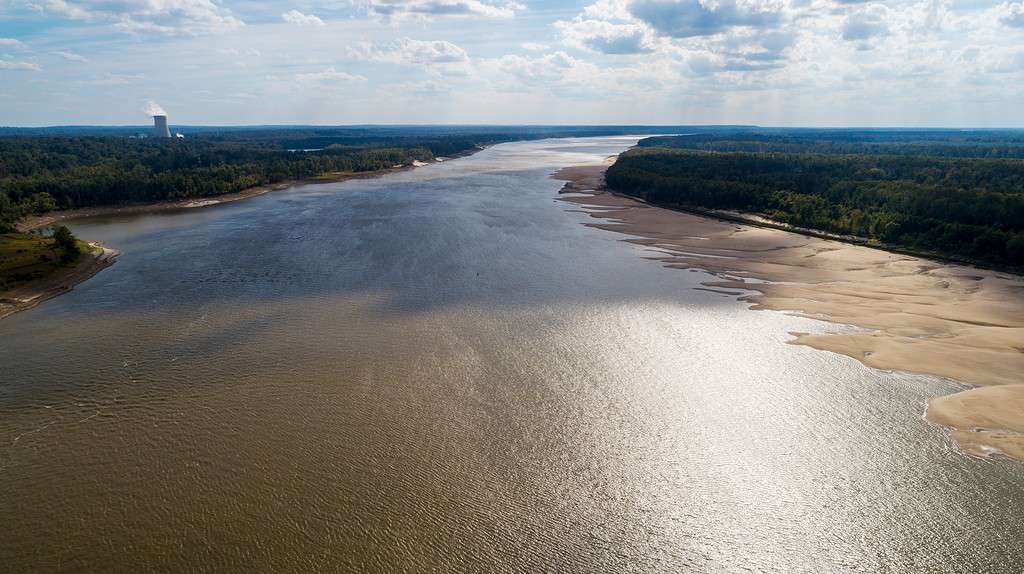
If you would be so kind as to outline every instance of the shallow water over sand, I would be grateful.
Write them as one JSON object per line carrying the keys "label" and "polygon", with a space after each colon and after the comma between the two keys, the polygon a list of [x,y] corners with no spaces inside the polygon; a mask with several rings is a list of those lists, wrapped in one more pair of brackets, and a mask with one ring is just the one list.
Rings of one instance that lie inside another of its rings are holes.
{"label": "shallow water over sand", "polygon": [[596,162],[633,144],[627,137],[505,144],[466,158],[375,179],[304,187],[204,210],[79,222],[74,231],[122,251],[118,263],[69,293],[0,323],[0,563],[10,571],[408,571],[1019,572],[1024,568],[1024,464],[968,459],[920,415],[927,398],[961,388],[934,378],[874,371],[846,357],[785,344],[791,331],[816,332],[837,327],[769,311],[751,311],[731,296],[698,289],[706,274],[666,268],[620,234],[584,226],[591,218],[555,198],[562,183],[547,176],[562,166]]}

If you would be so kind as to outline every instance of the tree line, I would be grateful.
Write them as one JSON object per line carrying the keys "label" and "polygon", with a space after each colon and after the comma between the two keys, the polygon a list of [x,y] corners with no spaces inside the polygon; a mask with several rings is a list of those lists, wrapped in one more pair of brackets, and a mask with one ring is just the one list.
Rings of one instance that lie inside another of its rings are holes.
{"label": "tree line", "polygon": [[[698,138],[687,136],[672,139],[673,148],[650,146],[665,143],[666,138],[645,139],[638,148],[622,154],[606,175],[607,183],[613,189],[644,198],[653,203],[672,206],[738,210],[763,214],[774,220],[801,227],[868,238],[881,243],[997,265],[1024,266],[1024,159],[990,158],[979,152],[964,156],[922,155],[918,143],[904,142],[913,153],[872,153],[865,147],[858,153],[834,153],[835,142],[814,143],[807,138],[797,143],[799,151],[732,151],[747,146],[751,140]],[[790,150],[791,141],[778,148],[774,142],[768,148]],[[864,142],[851,142],[842,145],[862,146]],[[935,141],[927,145],[954,145]],[[905,144],[896,142],[884,144],[898,147]]]}
{"label": "tree line", "polygon": [[0,128],[0,231],[12,229],[18,218],[51,210],[204,197],[240,191],[251,187],[336,172],[367,172],[468,152],[480,146],[507,141],[550,137],[589,136],[662,132],[667,128],[622,126],[400,126],[184,128],[189,134],[184,140],[128,137],[142,128],[106,127]]}
{"label": "tree line", "polygon": [[[205,140],[135,139],[116,137],[0,137],[0,229],[10,229],[20,217],[58,209],[201,197],[240,191],[255,186],[288,180],[312,177],[331,172],[368,172],[435,158],[432,148],[419,145],[399,148],[370,145],[337,145],[313,152],[293,152],[257,144]],[[461,152],[474,144],[458,142],[454,148]],[[439,149],[452,154],[453,145],[446,141]]]}

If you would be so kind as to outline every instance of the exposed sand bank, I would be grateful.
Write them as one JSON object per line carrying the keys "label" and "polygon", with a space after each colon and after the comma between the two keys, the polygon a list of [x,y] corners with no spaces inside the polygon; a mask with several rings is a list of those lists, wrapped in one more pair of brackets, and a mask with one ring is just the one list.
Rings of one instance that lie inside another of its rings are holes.
{"label": "exposed sand bank", "polygon": [[[580,206],[599,221],[590,225],[634,236],[627,241],[663,250],[660,260],[670,267],[703,269],[720,277],[707,287],[754,290],[758,293],[741,297],[755,308],[783,310],[822,320],[862,327],[871,331],[814,335],[795,333],[794,343],[844,354],[875,368],[923,373],[955,379],[979,388],[932,400],[927,411],[928,421],[954,428],[953,437],[967,454],[986,456],[997,453],[1024,460],[1024,278],[1000,272],[938,262],[823,238],[720,220],[662,208],[602,190],[605,165],[565,168],[553,176],[568,181],[563,191],[584,194],[561,199]],[[749,283],[745,279],[763,280],[769,283]]]}
{"label": "exposed sand bank", "polygon": [[60,270],[38,280],[8,291],[0,292],[0,318],[32,308],[46,300],[71,290],[76,285],[90,278],[103,269],[113,264],[118,252],[95,243],[90,243],[90,250],[81,254],[78,262],[75,266]]}

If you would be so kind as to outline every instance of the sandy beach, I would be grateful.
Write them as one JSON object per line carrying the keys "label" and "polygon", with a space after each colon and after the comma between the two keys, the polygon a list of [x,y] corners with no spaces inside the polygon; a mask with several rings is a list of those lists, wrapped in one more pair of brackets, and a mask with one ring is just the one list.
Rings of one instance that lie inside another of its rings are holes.
{"label": "sandy beach", "polygon": [[707,283],[707,288],[755,291],[741,297],[756,309],[773,309],[840,324],[862,327],[864,331],[821,334],[794,333],[793,343],[843,354],[874,368],[929,374],[964,382],[966,391],[932,400],[926,410],[927,421],[952,428],[952,436],[965,453],[975,456],[1003,455],[1024,461],[1024,278],[1005,273],[945,263],[787,231],[719,220],[658,207],[602,189],[605,164],[563,169],[553,177],[567,181],[562,200],[579,206],[597,220],[591,226],[627,234],[630,242],[651,247],[666,266],[683,269],[698,268],[714,274],[718,279]]}

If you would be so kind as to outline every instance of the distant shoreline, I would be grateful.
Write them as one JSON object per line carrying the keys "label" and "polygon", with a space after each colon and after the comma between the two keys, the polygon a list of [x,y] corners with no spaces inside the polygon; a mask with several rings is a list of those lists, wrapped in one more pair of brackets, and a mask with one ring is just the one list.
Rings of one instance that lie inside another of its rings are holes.
{"label": "distant shoreline", "polygon": [[[285,181],[251,187],[238,192],[176,200],[169,200],[121,205],[99,206],[54,211],[41,215],[27,217],[16,224],[17,231],[25,232],[63,222],[87,218],[122,215],[138,215],[214,206],[257,197],[267,193],[286,190],[296,186],[335,183],[355,179],[376,178],[387,174],[414,169],[422,166],[415,163],[367,172],[330,173],[315,177]],[[471,155],[489,146],[480,146],[462,153],[435,159],[432,163],[437,163]]]}
{"label": "distant shoreline", "polygon": [[944,263],[855,243],[730,218],[725,220],[712,213],[696,214],[660,206],[604,189],[605,164],[562,169],[552,176],[567,182],[561,193],[581,194],[559,198],[582,208],[597,221],[587,225],[630,236],[625,240],[663,253],[655,259],[672,268],[705,270],[719,278],[704,284],[708,287],[728,290],[756,309],[772,309],[838,324],[858,326],[864,331],[815,334],[795,333],[793,343],[846,355],[872,368],[927,374],[956,380],[975,388],[930,400],[925,414],[927,421],[951,428],[953,438],[964,452],[980,458],[998,454],[1024,461],[1024,277],[975,267]]}
{"label": "distant shoreline", "polygon": [[[407,165],[360,173],[331,173],[313,178],[286,181],[257,186],[233,193],[181,200],[150,202],[128,205],[102,206],[56,211],[39,216],[32,216],[17,223],[17,230],[23,233],[36,229],[69,221],[95,217],[122,215],[138,215],[207,207],[224,204],[251,198],[301,185],[333,183],[355,179],[368,179],[420,167],[429,163],[414,162]],[[0,293],[0,319],[21,311],[28,310],[49,299],[67,292],[114,263],[119,252],[96,243],[90,243],[91,251],[82,253],[79,263],[74,266],[51,274],[14,289]],[[478,146],[472,150],[436,159],[431,163],[437,163],[471,155],[490,146]]]}

